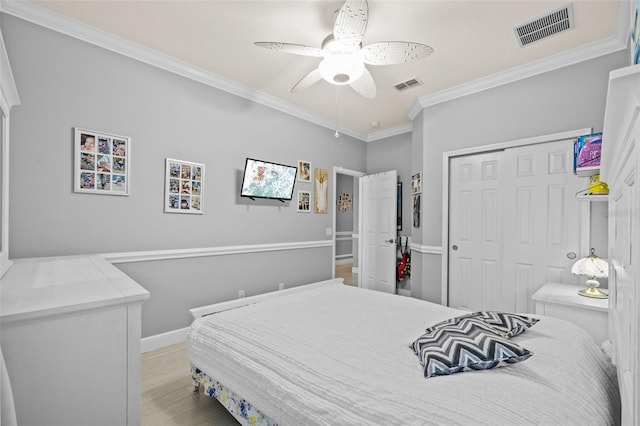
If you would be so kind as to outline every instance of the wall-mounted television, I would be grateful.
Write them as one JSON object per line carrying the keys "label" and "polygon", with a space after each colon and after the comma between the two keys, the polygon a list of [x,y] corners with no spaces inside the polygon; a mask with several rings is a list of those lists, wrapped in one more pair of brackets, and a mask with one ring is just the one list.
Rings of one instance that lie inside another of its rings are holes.
{"label": "wall-mounted television", "polygon": [[247,158],[244,169],[241,191],[241,196],[252,199],[259,198],[276,199],[282,201],[291,200],[293,195],[294,184],[296,180],[297,171],[297,167],[280,164],[271,162]]}

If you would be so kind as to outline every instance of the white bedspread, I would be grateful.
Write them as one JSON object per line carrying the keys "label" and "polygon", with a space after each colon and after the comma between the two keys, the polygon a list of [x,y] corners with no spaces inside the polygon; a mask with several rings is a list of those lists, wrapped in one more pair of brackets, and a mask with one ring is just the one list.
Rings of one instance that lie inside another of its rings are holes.
{"label": "white bedspread", "polygon": [[602,425],[619,423],[619,399],[615,370],[586,332],[570,323],[544,316],[533,328],[511,340],[532,351],[534,355],[526,361],[498,369],[468,372],[424,379],[419,361],[408,345],[430,325],[463,312],[416,299],[392,295],[337,284],[274,299],[208,316],[195,321],[188,335],[187,348],[190,360],[207,374],[239,394],[280,425],[473,425],[482,424],[505,425]]}

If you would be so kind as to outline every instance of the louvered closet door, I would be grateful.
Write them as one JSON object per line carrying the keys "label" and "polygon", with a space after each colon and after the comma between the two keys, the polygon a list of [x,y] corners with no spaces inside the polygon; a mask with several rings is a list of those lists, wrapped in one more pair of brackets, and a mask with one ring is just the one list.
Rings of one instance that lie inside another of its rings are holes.
{"label": "louvered closet door", "polygon": [[449,306],[462,309],[474,310],[487,309],[499,309],[501,301],[501,247],[500,242],[502,237],[501,222],[499,173],[503,152],[498,151],[489,153],[457,157],[450,159],[449,204]]}
{"label": "louvered closet door", "polygon": [[506,150],[504,156],[503,222],[504,230],[503,236],[504,246],[502,289],[503,309],[514,312],[534,312],[531,295],[548,281],[578,283],[578,279],[569,271],[576,260],[568,257],[569,252],[580,256],[580,206],[574,194],[586,188],[587,178],[577,178],[572,171],[573,140],[565,140],[521,147]]}

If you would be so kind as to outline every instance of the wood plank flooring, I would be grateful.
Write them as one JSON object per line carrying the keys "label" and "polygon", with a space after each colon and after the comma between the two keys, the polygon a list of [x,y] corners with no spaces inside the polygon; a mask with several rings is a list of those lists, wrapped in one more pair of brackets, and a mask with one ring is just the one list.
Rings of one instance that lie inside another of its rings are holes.
{"label": "wood plank flooring", "polygon": [[141,422],[143,426],[202,426],[206,425],[225,426],[238,426],[237,422],[216,399],[204,395],[202,389],[198,392],[194,392],[191,381],[190,368],[184,344],[177,344],[142,354],[142,385],[141,408]]}

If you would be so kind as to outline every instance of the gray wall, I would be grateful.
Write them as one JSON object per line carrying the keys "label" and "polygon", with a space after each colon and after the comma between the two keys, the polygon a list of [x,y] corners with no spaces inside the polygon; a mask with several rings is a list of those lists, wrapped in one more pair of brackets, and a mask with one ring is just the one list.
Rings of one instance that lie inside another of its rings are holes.
{"label": "gray wall", "polygon": [[[22,105],[12,111],[10,166],[10,258],[14,258],[277,243],[326,240],[325,229],[332,226],[333,206],[327,214],[297,214],[295,201],[283,204],[277,201],[252,201],[238,196],[245,156],[295,165],[300,158],[331,171],[337,158],[345,169],[365,170],[367,144],[344,135],[336,142],[333,131],[78,40],[2,14],[0,24]],[[277,288],[280,281],[288,287],[331,277],[331,248],[255,254],[118,265],[151,292],[151,300],[143,305],[143,337],[188,326],[187,308],[237,297],[238,290],[244,289],[247,295]],[[73,127],[131,136],[131,196],[125,197],[73,193]],[[204,215],[164,214],[164,160],[168,157],[205,164]]]}
{"label": "gray wall", "polygon": [[[628,51],[622,51],[577,64],[423,109],[419,120],[414,121],[414,132],[423,131],[422,150],[423,189],[428,185],[429,191],[423,191],[421,237],[422,245],[441,246],[442,229],[442,166],[443,152],[589,127],[596,131],[602,131],[609,71],[628,65]],[[441,281],[433,279],[440,276],[441,256],[424,255],[424,260],[419,262],[425,273],[421,273],[422,297],[439,303],[441,295]],[[414,144],[421,142],[414,137]]]}
{"label": "gray wall", "polygon": [[367,143],[367,166],[366,173],[371,174],[392,170],[397,170],[399,181],[403,183],[402,197],[403,211],[402,229],[399,233],[404,236],[411,236],[412,223],[411,220],[411,194],[410,187],[411,183],[412,157],[412,134],[409,132],[377,141]]}

